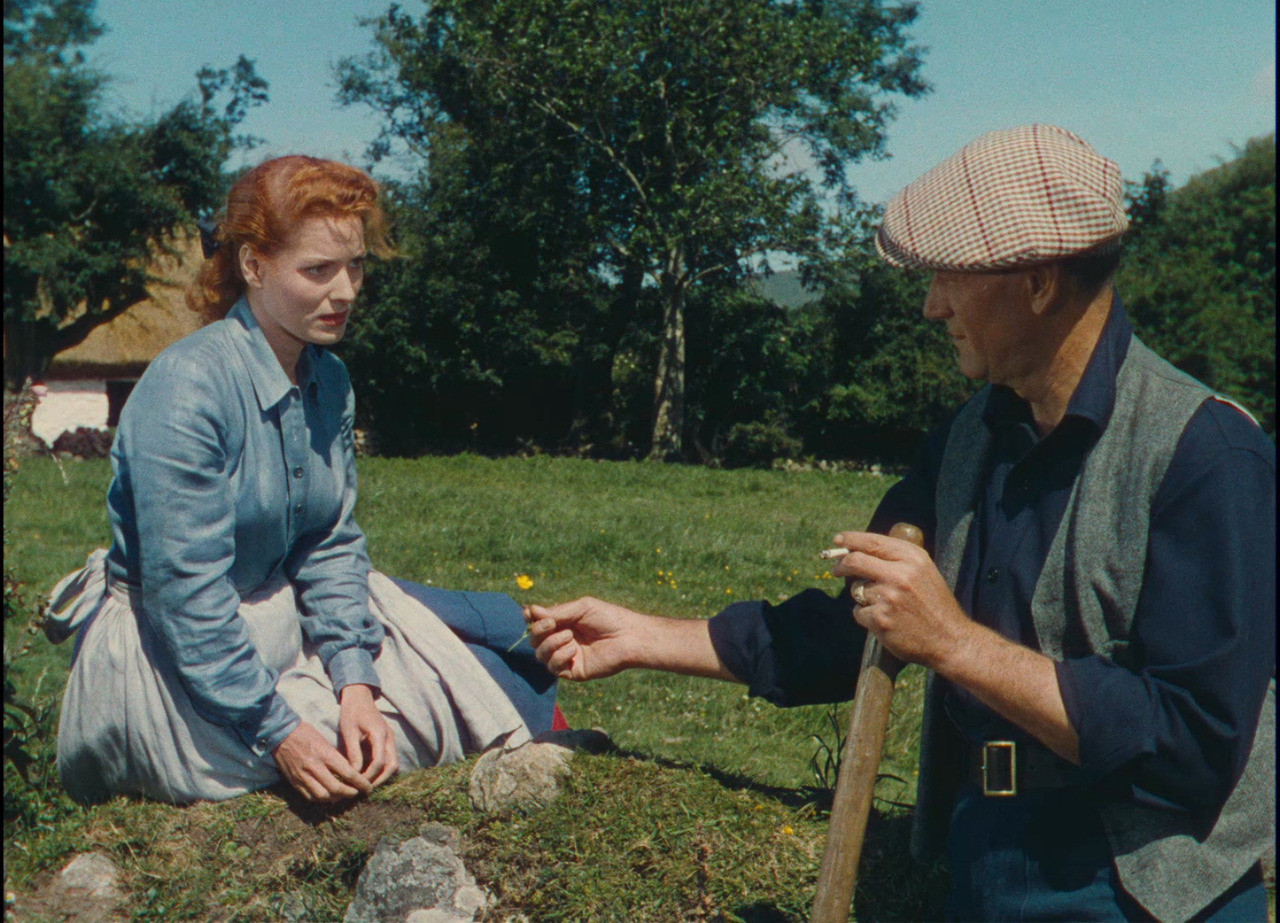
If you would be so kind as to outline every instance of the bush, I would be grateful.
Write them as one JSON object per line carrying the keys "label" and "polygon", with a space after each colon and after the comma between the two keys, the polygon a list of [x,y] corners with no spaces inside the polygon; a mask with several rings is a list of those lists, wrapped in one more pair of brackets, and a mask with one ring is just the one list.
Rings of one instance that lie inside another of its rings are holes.
{"label": "bush", "polygon": [[[59,785],[56,764],[56,744],[58,705],[57,692],[50,694],[43,690],[44,675],[40,676],[30,693],[20,692],[14,682],[15,668],[29,654],[33,641],[40,634],[39,624],[32,615],[21,585],[6,567],[4,571],[4,711],[3,734],[4,764],[4,817],[6,840],[12,830],[33,828],[65,814],[72,807]],[[3,478],[3,496],[7,505],[12,484],[11,477],[18,470],[21,453],[17,450],[30,431],[30,418],[36,402],[29,379],[18,394],[6,399],[4,411],[5,456]],[[11,644],[10,623],[25,622],[21,644]],[[4,545],[7,553],[7,529],[4,534]]]}
{"label": "bush", "polygon": [[800,454],[803,448],[802,440],[790,434],[783,423],[775,419],[766,421],[734,424],[727,434],[723,456],[725,467],[757,467],[768,468],[776,458],[791,458]]}

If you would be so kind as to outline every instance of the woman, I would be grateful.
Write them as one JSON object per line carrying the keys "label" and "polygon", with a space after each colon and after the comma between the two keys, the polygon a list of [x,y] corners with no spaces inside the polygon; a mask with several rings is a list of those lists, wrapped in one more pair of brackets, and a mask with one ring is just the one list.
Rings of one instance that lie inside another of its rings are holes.
{"label": "woman", "polygon": [[308,800],[330,802],[366,793],[401,769],[435,765],[501,743],[516,744],[553,726],[555,687],[528,647],[520,607],[503,594],[451,593],[390,579],[370,569],[364,536],[352,517],[356,498],[352,389],[343,363],[323,348],[341,341],[363,280],[365,251],[388,252],[377,186],[363,171],[335,162],[291,155],[261,164],[234,184],[220,227],[202,229],[207,260],[187,299],[192,308],[220,319],[167,349],[151,364],[124,407],[112,452],[114,478],[108,496],[113,545],[55,588],[46,629],[56,641],[80,630],[59,729],[58,760],[64,786],[82,802],[127,792],[173,802],[232,797],[285,779]]}

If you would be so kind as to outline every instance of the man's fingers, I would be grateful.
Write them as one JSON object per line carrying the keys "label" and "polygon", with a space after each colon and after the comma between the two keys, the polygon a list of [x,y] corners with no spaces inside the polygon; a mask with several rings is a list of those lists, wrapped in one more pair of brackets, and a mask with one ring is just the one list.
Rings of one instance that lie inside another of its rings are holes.
{"label": "man's fingers", "polygon": [[572,601],[550,606],[542,606],[534,604],[528,607],[530,615],[537,619],[552,619],[558,624],[568,621],[576,621],[588,612],[596,600],[590,597],[582,597]]}
{"label": "man's fingers", "polygon": [[570,667],[574,658],[579,653],[579,646],[576,641],[570,640],[557,649],[544,661],[548,669],[554,674],[558,676]]}
{"label": "man's fingers", "polygon": [[574,631],[567,629],[562,629],[538,639],[534,654],[538,660],[548,665],[552,656],[566,645],[575,642]]}
{"label": "man's fingers", "polygon": [[860,552],[887,561],[901,561],[912,560],[923,551],[918,546],[905,540],[870,532],[840,532],[833,540],[833,544],[846,548],[853,552]]}
{"label": "man's fingers", "polygon": [[895,572],[894,563],[878,556],[860,551],[851,551],[833,566],[831,573],[838,577],[852,577],[874,582],[887,580]]}
{"label": "man's fingers", "polygon": [[528,623],[529,636],[533,639],[535,646],[543,641],[548,634],[557,628],[557,624],[554,619],[548,618],[540,618]]}

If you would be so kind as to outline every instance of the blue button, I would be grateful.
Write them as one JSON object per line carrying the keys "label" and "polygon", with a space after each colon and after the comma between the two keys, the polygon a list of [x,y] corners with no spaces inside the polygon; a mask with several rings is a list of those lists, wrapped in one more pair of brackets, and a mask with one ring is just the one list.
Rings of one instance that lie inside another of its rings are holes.
{"label": "blue button", "polygon": [[293,476],[296,478],[302,478],[304,475],[304,468],[300,466],[293,469]]}

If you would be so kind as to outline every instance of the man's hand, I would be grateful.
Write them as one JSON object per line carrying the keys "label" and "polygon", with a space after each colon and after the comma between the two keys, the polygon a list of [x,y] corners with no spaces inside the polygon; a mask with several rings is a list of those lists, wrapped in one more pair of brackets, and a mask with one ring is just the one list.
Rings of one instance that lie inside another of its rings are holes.
{"label": "man's hand", "polygon": [[372,790],[372,784],[308,722],[302,722],[273,752],[276,763],[285,779],[309,801],[327,803],[348,799]]}
{"label": "man's hand", "polygon": [[385,718],[376,706],[373,691],[368,685],[352,684],[344,687],[340,694],[339,738],[348,761],[374,788],[398,772],[398,760],[393,733]]}
{"label": "man's hand", "polygon": [[633,664],[628,660],[635,653],[637,625],[648,617],[625,608],[589,597],[583,597],[570,602],[547,607],[532,605],[525,608],[525,615],[537,658],[558,678],[582,681],[610,676]]}
{"label": "man's hand", "polygon": [[629,668],[645,668],[730,681],[738,680],[720,660],[711,641],[707,620],[667,618],[637,612],[590,597],[583,597],[572,602],[546,607],[536,605],[526,606],[525,615],[537,657],[557,678],[575,680],[599,679]]}
{"label": "man's hand", "polygon": [[1079,765],[1079,738],[1066,713],[1053,662],[1043,654],[1009,640],[967,617],[927,553],[912,543],[873,533],[849,532],[838,534],[835,543],[850,550],[831,571],[835,575],[868,580],[861,593],[867,604],[854,606],[854,618],[882,641],[886,649],[903,661],[920,663],[974,694],[984,704],[1029,732],[1064,759]]}
{"label": "man's hand", "polygon": [[934,670],[970,640],[976,624],[965,614],[932,560],[924,549],[910,542],[874,533],[845,531],[836,537],[835,543],[850,550],[832,569],[833,575],[864,580],[865,584],[857,596],[867,601],[854,609],[855,620],[881,640],[888,651],[903,661],[920,663]]}

